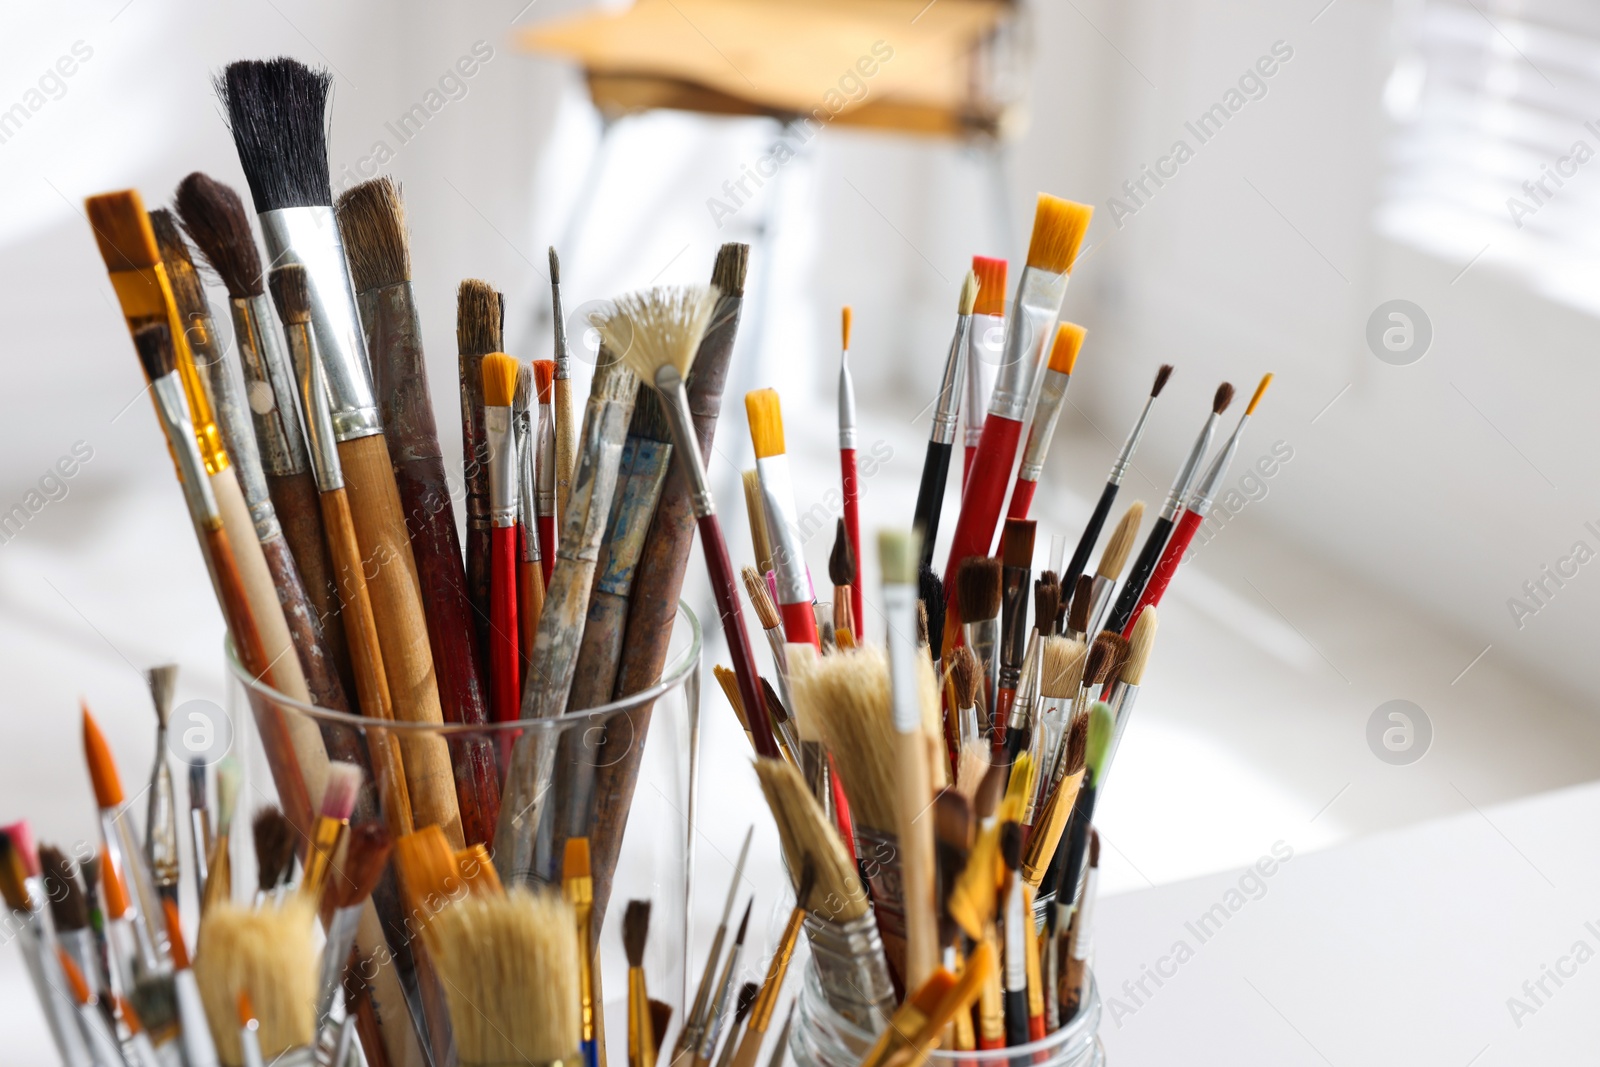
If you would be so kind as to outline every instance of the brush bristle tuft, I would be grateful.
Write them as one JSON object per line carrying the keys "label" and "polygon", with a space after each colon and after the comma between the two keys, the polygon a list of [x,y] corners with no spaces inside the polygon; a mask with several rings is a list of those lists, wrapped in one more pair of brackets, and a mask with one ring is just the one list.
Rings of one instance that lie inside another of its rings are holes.
{"label": "brush bristle tuft", "polygon": [[975,655],[969,647],[963,644],[952,651],[948,670],[955,704],[959,708],[969,708],[975,706],[981,674],[981,669]]}
{"label": "brush bristle tuft", "polygon": [[124,795],[119,774],[108,743],[85,703],[81,709],[85,752],[98,807],[102,809],[115,807],[123,803]]}
{"label": "brush bristle tuft", "polygon": [[1086,336],[1086,329],[1078,324],[1063,321],[1057,329],[1049,361],[1049,369],[1069,376],[1073,373],[1077,359]]}
{"label": "brush bristle tuft", "polygon": [[234,189],[198,171],[190,174],[179,184],[174,198],[175,207],[185,231],[223,282],[231,299],[245,299],[263,294],[265,281],[261,258],[241,199]]}
{"label": "brush bristle tuft", "polygon": [[1246,416],[1253,415],[1272,381],[1274,376],[1272,373],[1267,373],[1262,378],[1245,412]]}
{"label": "brush bristle tuft", "polygon": [[530,410],[534,402],[534,372],[531,365],[519,362],[517,368],[516,386],[513,401],[513,408],[518,413],[525,413]]}
{"label": "brush bristle tuft", "polygon": [[330,876],[337,907],[348,907],[366,900],[384,871],[386,862],[392,850],[392,839],[380,821],[354,825],[349,832],[349,842],[343,863],[335,866]]}
{"label": "brush bristle tuft", "polygon": [[1217,389],[1214,395],[1213,406],[1213,413],[1219,415],[1223,413],[1231,403],[1235,391],[1231,383],[1223,382]]}
{"label": "brush bristle tuft", "polygon": [[1120,680],[1130,685],[1141,685],[1152,649],[1159,621],[1155,607],[1151,604],[1143,610],[1136,621],[1129,639],[1129,652],[1120,674]]}
{"label": "brush bristle tuft", "polygon": [[556,370],[556,362],[552,359],[540,359],[532,362],[537,399],[539,404],[546,405],[551,404],[553,383]]}
{"label": "brush bristle tuft", "polygon": [[1038,196],[1027,260],[1028,267],[1058,274],[1071,272],[1093,214],[1091,206],[1042,193]]}
{"label": "brush bristle tuft", "polygon": [[958,314],[962,316],[970,316],[973,312],[977,302],[980,285],[977,275],[974,271],[969,270],[964,277],[958,300]]}
{"label": "brush bristle tuft", "polygon": [[336,761],[329,764],[320,811],[320,816],[340,821],[348,820],[354,809],[363,780],[363,770],[356,764]]}
{"label": "brush bristle tuft", "polygon": [[1101,779],[1115,730],[1115,719],[1109,705],[1103,701],[1095,701],[1089,708],[1085,760],[1091,780],[1097,785]]}
{"label": "brush bristle tuft", "polygon": [[1085,711],[1074,716],[1068,726],[1065,761],[1065,774],[1074,774],[1084,769],[1086,761],[1089,727],[1091,719],[1090,714]]}
{"label": "brush bristle tuft", "polygon": [[558,287],[561,282],[559,254],[553,245],[548,247],[547,259],[551,284]]}
{"label": "brush bristle tuft", "polygon": [[1076,581],[1068,611],[1068,628],[1075,633],[1085,633],[1089,625],[1093,598],[1093,578],[1088,575],[1080,575]]}
{"label": "brush bristle tuft", "polygon": [[1052,573],[1047,571],[1034,585],[1034,626],[1046,639],[1051,635],[1055,620],[1059,612],[1060,586]]}
{"label": "brush bristle tuft", "polygon": [[304,266],[297,264],[289,264],[273,268],[270,272],[268,284],[272,298],[281,318],[286,325],[302,325],[310,322],[310,297],[308,276]]}
{"label": "brush bristle tuft", "polygon": [[1097,829],[1091,829],[1089,856],[1089,866],[1097,869],[1100,865],[1101,843],[1099,834]]}
{"label": "brush bristle tuft", "polygon": [[357,185],[339,196],[337,204],[337,217],[355,290],[361,292],[406,282],[412,277],[403,198],[399,185],[390,177],[382,176]]}
{"label": "brush bristle tuft", "polygon": [[1056,636],[1045,638],[1042,644],[1041,693],[1044,697],[1054,699],[1071,699],[1078,691],[1086,664],[1086,647],[1084,642],[1072,638]]}
{"label": "brush bristle tuft", "polygon": [[758,460],[784,454],[785,444],[781,402],[776,390],[769,388],[754,390],[746,394],[745,401],[749,426],[755,453]]}
{"label": "brush bristle tuft", "polygon": [[[741,988],[738,994],[736,1002],[735,1025],[742,1024],[750,1010],[753,1006],[759,992],[759,985],[754,982],[747,982]],[[733,1035],[730,1031],[730,1040]]]}
{"label": "brush bristle tuft", "polygon": [[484,358],[482,364],[482,375],[484,403],[486,407],[511,407],[515,398],[518,363],[514,358],[504,352],[490,352]]}
{"label": "brush bristle tuft", "polygon": [[217,764],[216,788],[218,817],[217,826],[219,835],[229,833],[235,816],[242,775],[242,769],[236,757],[227,755]]}
{"label": "brush bristle tuft", "polygon": [[464,884],[459,861],[441,827],[432,824],[400,838],[394,842],[393,861],[408,906],[424,921],[432,919],[438,912],[437,902],[454,900],[461,892]]}
{"label": "brush bristle tuft", "polygon": [[1153,399],[1158,397],[1164,388],[1174,369],[1172,364],[1162,364],[1158,370],[1150,395]]}
{"label": "brush bristle tuft", "polygon": [[167,726],[173,701],[179,667],[175,664],[165,664],[146,670],[146,678],[159,724],[163,729]]}
{"label": "brush bristle tuft", "polygon": [[746,566],[741,569],[741,575],[748,597],[764,630],[771,630],[781,625],[781,618],[764,578],[754,567]]}
{"label": "brush bristle tuft", "polygon": [[990,316],[1003,316],[1005,308],[1008,262],[1004,259],[979,256],[973,256],[972,271],[978,276],[979,290],[973,310],[974,314]]}
{"label": "brush bristle tuft", "polygon": [[828,561],[828,572],[831,583],[836,587],[854,585],[856,571],[856,563],[846,531],[844,520],[841,518],[836,521],[836,534]]}
{"label": "brush bristle tuft", "polygon": [[962,620],[966,622],[984,621],[996,617],[1001,608],[1002,589],[1001,560],[993,557],[970,557],[962,562],[956,576],[956,590]]}
{"label": "brush bristle tuft", "polygon": [[41,864],[44,874],[44,889],[57,930],[74,931],[84,929],[89,923],[89,908],[87,895],[77,873],[61,849],[46,844],[40,849]]}
{"label": "brush bristle tuft", "polygon": [[1000,834],[1000,852],[1007,869],[1016,871],[1021,861],[1022,836],[1020,827],[1016,822],[1008,821],[1001,825]]}
{"label": "brush bristle tuft", "polygon": [[638,968],[642,966],[644,953],[647,942],[651,912],[651,902],[644,900],[630,900],[626,907],[623,924],[623,937],[626,957],[630,968]]}
{"label": "brush bristle tuft", "polygon": [[757,758],[754,763],[760,786],[773,815],[789,871],[813,870],[814,883],[809,896],[797,899],[796,906],[810,911],[820,909],[833,921],[843,923],[860,917],[867,912],[867,900],[853,858],[847,853],[836,829],[831,825],[797,769],[782,759]]}
{"label": "brush bristle tuft", "polygon": [[763,573],[772,569],[771,548],[766,520],[765,507],[758,472],[753,469],[741,471],[747,515],[758,572]]}
{"label": "brush bristle tuft", "polygon": [[207,1018],[222,1063],[243,1063],[239,1041],[241,1001],[259,1023],[257,1034],[264,1062],[272,1063],[289,1050],[308,1046],[314,1038],[317,973],[314,903],[295,896],[279,907],[252,908],[223,900],[208,909],[201,924],[194,957],[194,970]]}
{"label": "brush bristle tuft", "polygon": [[459,284],[457,298],[457,344],[461,356],[478,357],[503,349],[503,296],[486,282],[476,279],[465,279]]}
{"label": "brush bristle tuft", "polygon": [[151,212],[151,222],[176,305],[185,320],[209,316],[203,285],[195,268],[191,254],[175,216],[169,209],[161,208]]}
{"label": "brush bristle tuft", "polygon": [[1134,501],[1127,509],[1119,521],[1106,545],[1097,569],[1097,575],[1115,582],[1120,576],[1137,535],[1145,508],[1143,501]]}
{"label": "brush bristle tuft", "polygon": [[841,318],[841,327],[842,349],[848,351],[850,346],[853,318],[852,306],[846,305],[842,307]]}
{"label": "brush bristle tuft", "polygon": [[327,103],[333,80],[330,71],[313,69],[293,59],[284,57],[268,60],[248,60],[231,63],[216,80],[216,89],[226,109],[237,152],[258,213],[300,206],[331,206],[333,201],[329,177],[327,141]]}
{"label": "brush bristle tuft", "polygon": [[263,892],[267,892],[288,881],[293,869],[295,832],[284,813],[276,807],[267,807],[256,813],[252,821],[252,834],[258,869],[258,888]]}
{"label": "brush bristle tuft", "polygon": [[1036,520],[1007,518],[1002,533],[1001,545],[1003,566],[1008,568],[1031,569],[1036,531]]}
{"label": "brush bristle tuft", "polygon": [[880,570],[884,584],[909,585],[916,581],[918,563],[916,535],[904,530],[885,530],[880,532],[878,539],[878,553]]}
{"label": "brush bristle tuft", "polygon": [[140,196],[134,189],[88,197],[85,202],[86,212],[106,267],[111,271],[149,268],[160,261],[159,248]]}
{"label": "brush bristle tuft", "polygon": [[172,373],[175,368],[175,354],[171,340],[171,332],[166,323],[156,322],[141,327],[135,331],[133,338],[137,354],[148,380],[154,381]]}
{"label": "brush bristle tuft", "polygon": [[567,839],[564,850],[562,872],[563,881],[567,881],[591,877],[591,866],[590,843],[587,837],[573,837]]}
{"label": "brush bristle tuft", "polygon": [[742,298],[746,279],[750,248],[747,243],[730,242],[721,245],[715,259],[710,283],[725,296],[736,299]]}
{"label": "brush bristle tuft", "polygon": [[686,380],[705,332],[710,323],[719,295],[714,286],[672,286],[655,288],[626,294],[616,300],[608,312],[595,314],[591,319],[608,351],[619,357],[645,383],[654,385],[659,371],[667,367],[675,369],[680,379]]}
{"label": "brush bristle tuft", "polygon": [[943,638],[946,614],[946,597],[943,581],[930,564],[922,563],[918,569],[918,598],[926,613],[931,645],[936,649]]}

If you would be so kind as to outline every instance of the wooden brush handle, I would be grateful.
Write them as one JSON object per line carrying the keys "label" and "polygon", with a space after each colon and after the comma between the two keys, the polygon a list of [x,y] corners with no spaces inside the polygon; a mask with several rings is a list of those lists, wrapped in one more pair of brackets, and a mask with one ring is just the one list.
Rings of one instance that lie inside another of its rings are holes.
{"label": "wooden brush handle", "polygon": [[[400,721],[437,724],[443,721],[420,591],[393,470],[382,433],[339,442],[338,451],[370,598],[395,717]],[[465,847],[448,747],[441,736],[408,738],[403,744],[405,769],[415,821],[418,826],[440,825],[454,849]]]}
{"label": "wooden brush handle", "polygon": [[622,650],[630,604],[629,597],[597,589],[591,596],[577,657],[579,666],[575,672],[568,700],[568,709],[575,711],[600,706],[611,701],[618,663]]}
{"label": "wooden brush handle", "polygon": [[491,704],[496,722],[508,722],[519,718],[520,706],[521,659],[518,620],[517,530],[515,526],[494,527],[492,534],[490,654],[491,674]]}
{"label": "wooden brush handle", "polygon": [[[545,587],[542,568],[538,560],[519,562],[519,593],[521,600],[519,607],[520,649],[524,661],[524,669],[532,654],[545,597]],[[535,532],[522,530],[524,537],[535,537]]]}
{"label": "wooden brush handle", "polygon": [[536,533],[540,544],[541,558],[539,562],[542,576],[542,583],[547,589],[552,576],[556,556],[557,544],[554,515],[537,515],[536,520]]}
{"label": "wooden brush handle", "polygon": [[1037,481],[1025,479],[1019,475],[1014,482],[1007,510],[1007,519],[1026,519],[1029,515],[1037,486]]}
{"label": "wooden brush handle", "polygon": [[[986,417],[976,455],[972,457],[966,490],[963,495],[944,576],[944,585],[949,603],[959,608],[955,577],[961,562],[970,556],[989,556],[1020,438],[1022,425],[1018,420],[997,416]],[[961,623],[957,612],[947,612],[947,627]]]}
{"label": "wooden brush handle", "polygon": [[[575,462],[577,427],[574,421],[571,378],[556,378],[553,382],[553,412],[555,447],[557,514],[564,516],[567,509]],[[547,549],[546,559],[554,556],[554,545]]]}
{"label": "wooden brush handle", "polygon": [[933,840],[933,822],[925,735],[919,728],[894,735],[897,835],[901,850],[900,865],[906,932],[906,989],[915,990],[939,967],[938,907]]}
{"label": "wooden brush handle", "polygon": [[[374,615],[347,497],[344,489],[335,489],[320,495],[323,521],[343,603],[341,614],[352,655],[361,714],[387,723],[395,720]],[[414,826],[406,775],[398,744],[390,732],[380,727],[366,733],[387,829],[394,839],[413,832]]]}
{"label": "wooden brush handle", "polygon": [[323,531],[319,495],[312,473],[307,471],[289,475],[267,475],[269,493],[308,600],[318,620],[325,652],[338,673],[346,695],[354,690],[354,681],[343,629],[339,619],[340,601],[335,584],[333,568]]}

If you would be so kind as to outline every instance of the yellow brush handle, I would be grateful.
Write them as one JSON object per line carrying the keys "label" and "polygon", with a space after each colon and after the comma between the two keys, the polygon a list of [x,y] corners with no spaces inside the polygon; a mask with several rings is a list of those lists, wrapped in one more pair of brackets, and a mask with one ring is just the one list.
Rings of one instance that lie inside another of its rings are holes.
{"label": "yellow brush handle", "polygon": [[[575,460],[577,427],[574,423],[571,378],[558,378],[553,381],[554,393],[554,421],[556,477],[557,516],[565,517]],[[557,529],[561,529],[561,521],[558,517]]]}
{"label": "yellow brush handle", "polygon": [[[304,674],[263,552],[233,467],[229,467],[209,476],[214,495],[277,690],[292,699],[310,704],[310,696]],[[328,770],[328,756],[317,724],[304,715],[288,714],[283,716],[313,813],[319,808]]]}
{"label": "yellow brush handle", "polygon": [[925,737],[920,729],[895,735],[897,761],[897,812],[906,923],[906,989],[918,989],[939,965],[938,917],[933,836],[933,818]]}
{"label": "yellow brush handle", "polygon": [[[418,578],[384,436],[376,434],[338,443],[338,452],[375,622],[395,718],[404,722],[443,723],[443,719]],[[417,827],[440,825],[454,850],[465,846],[448,747],[441,736],[402,739],[403,759],[415,823]]]}

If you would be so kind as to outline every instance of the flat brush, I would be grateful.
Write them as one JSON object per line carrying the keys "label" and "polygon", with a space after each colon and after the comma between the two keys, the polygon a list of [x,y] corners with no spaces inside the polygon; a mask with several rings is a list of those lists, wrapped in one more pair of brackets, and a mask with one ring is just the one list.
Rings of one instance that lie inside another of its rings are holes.
{"label": "flat brush", "polygon": [[1163,550],[1162,555],[1138,601],[1131,617],[1135,622],[1141,609],[1158,604],[1187,552],[1196,532],[1209,513],[1216,494],[1237,450],[1245,428],[1271,382],[1274,375],[1269,373],[1264,376],[1234,431],[1212,462],[1190,497],[1185,510]]}
{"label": "flat brush", "polygon": [[1205,454],[1209,449],[1220,416],[1230,404],[1234,394],[1234,386],[1224,381],[1214,393],[1212,409],[1183,464],[1177,474],[1164,503],[1117,598],[1106,625],[1113,632],[1124,633],[1150,576],[1160,559],[1177,517],[1187,500]]}
{"label": "flat brush", "polygon": [[[994,390],[990,396],[984,427],[958,518],[944,575],[948,586],[967,557],[986,555],[990,550],[1021,435],[1022,421],[1037,396],[1047,356],[1046,350],[1069,278],[1093,209],[1041,193],[1038,199],[1026,268],[1021,276],[1011,314],[1006,321],[1004,347]],[[956,589],[958,615],[967,618]]]}
{"label": "flat brush", "polygon": [[1086,332],[1082,327],[1072,323],[1061,323],[1057,328],[1047,366],[1043,375],[1029,433],[1010,498],[1007,513],[1010,518],[1027,518],[1061,412],[1066,393]]}
{"label": "flat brush", "polygon": [[854,585],[857,573],[857,560],[848,537],[844,518],[840,518],[836,524],[836,533],[828,564],[830,580],[834,587],[833,620],[836,644],[844,648],[853,647],[856,642],[855,622],[852,607],[855,597]]}
{"label": "flat brush", "polygon": [[787,642],[808,643],[821,649],[812,608],[813,594],[798,535],[797,515],[790,466],[785,450],[781,404],[776,390],[762,389],[746,393],[745,404],[762,490],[768,535],[773,539],[773,563],[777,580],[776,597]]}
{"label": "flat brush", "polygon": [[710,951],[697,988],[695,998],[686,1016],[671,1057],[672,1064],[688,1061],[698,1047],[704,1034],[722,948],[728,931],[728,926],[742,878],[753,834],[753,826],[747,831],[735,864],[721,918],[714,934]]}
{"label": "flat brush", "polygon": [[[219,1055],[225,1064],[247,1063],[240,1039],[240,1015],[246,1015],[257,1023],[252,1036],[259,1043],[262,1062],[271,1063],[288,1053],[308,1050],[315,1036],[316,976],[316,945],[312,930],[316,912],[309,901],[293,896],[280,907],[246,908],[229,903],[217,906],[202,920],[194,960],[194,972]],[[247,1012],[239,1012],[241,997],[254,1007]]]}
{"label": "flat brush", "polygon": [[25,822],[0,829],[0,898],[11,912],[8,929],[15,932],[23,960],[51,1033],[52,1040],[66,1067],[90,1067],[92,1061],[76,1019],[76,1004],[65,997],[65,981],[45,907],[44,882],[38,871],[38,858]]}
{"label": "flat brush", "polygon": [[796,901],[773,950],[766,973],[750,1012],[748,1023],[730,1063],[731,1067],[755,1067],[760,1048],[774,1015],[785,977],[796,947],[806,915],[805,901],[809,899],[815,876],[814,871],[808,867],[802,869],[796,888]]}
{"label": "flat brush", "polygon": [[555,360],[537,360],[533,362],[539,407],[539,421],[535,443],[537,496],[535,507],[536,529],[540,550],[542,578],[548,584],[554,564],[557,549],[555,528],[556,510],[556,485],[555,432],[552,402]]}
{"label": "flat brush", "polygon": [[564,520],[573,483],[578,451],[577,427],[573,415],[573,400],[571,392],[571,357],[564,322],[560,286],[560,262],[555,248],[551,246],[548,252],[549,271],[551,283],[554,336],[553,358],[555,363],[554,386],[554,405],[555,467],[557,507]]}
{"label": "flat brush", "polygon": [[1009,518],[1005,520],[1001,541],[1001,609],[1002,620],[994,722],[997,742],[1005,740],[1012,704],[1015,697],[1030,631],[1028,624],[1028,595],[1036,527],[1034,521],[1020,518]]}
{"label": "flat brush", "polygon": [[[339,196],[337,218],[346,248],[373,373],[380,415],[416,567],[443,720],[455,724],[480,725],[489,721],[488,696],[483,675],[484,658],[463,563],[453,501],[431,401],[421,330],[412,283],[408,234],[400,188],[390,178],[379,178],[358,185]],[[490,839],[498,815],[499,783],[492,744],[481,738],[458,738],[454,753],[456,789],[465,841],[475,843]]]}
{"label": "flat brush", "polygon": [[332,1025],[331,1011],[355,943],[363,911],[391,853],[392,839],[380,823],[367,823],[351,827],[348,846],[342,862],[334,868],[328,886],[334,909],[327,925],[327,939],[324,947],[318,985],[317,1018],[319,1027],[326,1030]]}
{"label": "flat brush", "polygon": [[1092,581],[1087,632],[1098,632],[1111,605],[1112,592],[1129,556],[1146,508],[1142,501],[1135,501],[1127,508],[1106,543]]}
{"label": "flat brush", "polygon": [[176,682],[177,666],[169,664],[153,668],[145,672],[157,719],[155,756],[147,789],[144,856],[158,894],[165,900],[177,900],[181,875],[176,794],[168,758],[168,724]]}
{"label": "flat brush", "polygon": [[512,420],[518,363],[503,351],[486,354],[481,364],[483,399],[484,441],[489,469],[491,538],[489,655],[490,703],[495,721],[508,722],[520,716],[521,664],[517,568],[520,547],[517,543],[516,519],[520,487]]}
{"label": "flat brush", "polygon": [[1000,664],[999,659],[1000,616],[1003,594],[1002,560],[996,558],[979,556],[966,560],[955,575],[956,598],[963,627],[963,643],[972,650],[982,671],[981,690],[984,708],[990,712],[990,728],[1003,734],[1004,725],[995,713]]}
{"label": "flat brush", "polygon": [[[856,457],[856,406],[854,386],[849,367],[849,355],[852,321],[852,308],[844,306],[841,317],[841,353],[837,401],[842,497],[842,518],[853,558],[860,560],[859,484]],[[858,637],[861,633],[864,619],[860,584],[855,582],[852,589],[851,632]],[[835,621],[835,630],[841,629]]]}
{"label": "flat brush", "polygon": [[1164,364],[1158,369],[1150,392],[1139,416],[1113,464],[1101,494],[1062,577],[1064,585],[1074,583],[1087,566],[1090,555],[1114,503],[1124,476],[1146,428],[1151,410],[1172,372],[1172,365]]}
{"label": "flat brush", "polygon": [[[415,562],[371,380],[369,358],[334,211],[328,175],[326,108],[332,77],[286,58],[231,63],[218,79],[218,87],[261,224],[269,259],[275,264],[302,265],[310,298],[310,325],[361,560],[382,560],[367,584],[397,720],[442,724],[443,718]],[[448,754],[441,738],[433,751],[420,747],[406,765],[418,823],[442,825],[454,845],[462,844],[461,821]],[[320,777],[312,794],[320,799]]]}
{"label": "flat brush", "polygon": [[921,565],[931,565],[948,478],[951,454],[956,434],[964,370],[969,348],[973,313],[980,287],[977,274],[969,269],[964,278],[959,297],[956,324],[935,400],[929,439],[913,514],[913,528],[919,537]]}
{"label": "flat brush", "polygon": [[962,406],[964,429],[964,446],[962,492],[966,490],[986,420],[986,414],[1004,339],[1008,262],[1002,259],[974,255],[970,270],[978,277],[978,289],[973,309],[974,320],[969,333],[966,359],[965,396]]}
{"label": "flat brush", "polygon": [[1065,635],[1069,638],[1080,642],[1086,640],[1089,631],[1094,598],[1093,587],[1093,579],[1087,575],[1079,575],[1074,584],[1071,601],[1068,607]]}
{"label": "flat brush", "polygon": [[747,517],[758,574],[763,576],[772,571],[772,552],[767,527],[758,471],[751,469],[742,472],[742,482],[745,498]]}
{"label": "flat brush", "polygon": [[[491,542],[490,457],[485,433],[482,363],[488,353],[503,350],[503,295],[486,282],[469,278],[460,283],[457,294],[457,347],[463,441],[463,476],[467,514],[465,546],[467,586],[480,646],[486,656],[490,643]],[[553,545],[545,547],[553,557]]]}
{"label": "flat brush", "polygon": [[282,891],[292,879],[295,859],[296,834],[283,812],[274,805],[257,811],[251,822],[252,838],[257,870],[257,887],[255,901],[257,905],[267,902],[275,904],[282,898]]}
{"label": "flat brush", "polygon": [[719,1042],[724,1027],[730,1025],[735,992],[733,983],[739,968],[753,904],[753,897],[747,905],[727,957],[712,1000],[712,1007],[703,1037],[694,1053],[693,1067],[708,1067]]}
{"label": "flat brush", "polygon": [[950,707],[954,709],[954,717],[957,721],[958,751],[981,741],[980,722],[978,703],[982,676],[982,669],[970,647],[963,644],[953,651],[949,658],[950,662],[949,671],[951,698]]}
{"label": "flat brush", "polygon": [[649,901],[630,900],[624,913],[623,934],[625,953],[628,965],[628,1067],[655,1067],[656,1049],[643,959],[648,935],[651,906]]}

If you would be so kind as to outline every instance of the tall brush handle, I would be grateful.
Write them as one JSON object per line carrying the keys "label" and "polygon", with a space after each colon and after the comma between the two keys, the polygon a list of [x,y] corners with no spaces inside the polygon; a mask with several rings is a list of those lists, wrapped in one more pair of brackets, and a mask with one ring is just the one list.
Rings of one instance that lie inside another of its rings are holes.
{"label": "tall brush handle", "polygon": [[1074,588],[1078,579],[1083,573],[1119,490],[1119,484],[1112,482],[1107,482],[1061,579],[1063,592]]}
{"label": "tall brush handle", "polygon": [[[553,408],[556,475],[556,501],[558,514],[564,515],[567,509],[575,462],[577,430],[573,415],[571,378],[559,376],[553,380]],[[553,542],[543,547],[552,567],[556,547]],[[549,572],[547,568],[546,579],[548,583]]]}
{"label": "tall brush handle", "polygon": [[[743,617],[738,584],[718,518],[714,512],[697,519],[703,551],[738,684],[740,696],[758,757],[781,758],[768,714],[753,649]],[[810,605],[803,605],[810,617]]]}
{"label": "tall brush handle", "polygon": [[1164,548],[1163,553],[1133,611],[1126,626],[1124,636],[1129,636],[1140,612],[1146,607],[1159,604],[1204,518],[1194,510],[1186,510]]}
{"label": "tall brush handle", "polygon": [[1037,486],[1037,481],[1023,478],[1019,474],[1014,483],[1007,510],[1007,519],[1026,519],[1029,515]]}
{"label": "tall brush handle", "polygon": [[324,534],[318,492],[313,474],[307,469],[291,475],[266,475],[269,493],[286,541],[302,580],[306,595],[319,621],[325,650],[339,674],[347,695],[355,686],[343,629],[339,619],[340,603],[331,559]]}
{"label": "tall brush handle", "polygon": [[491,679],[491,704],[496,722],[507,722],[518,718],[520,710],[521,659],[517,604],[517,531],[515,526],[497,526],[492,531],[490,649]]}
{"label": "tall brush handle", "polygon": [[948,477],[952,443],[929,440],[913,517],[913,527],[920,536],[920,563],[931,567]]}
{"label": "tall brush handle", "polygon": [[855,578],[851,585],[851,605],[853,620],[853,635],[859,644],[863,638],[864,611],[861,580],[862,561],[858,499],[859,481],[855,448],[841,448],[840,453],[843,500],[843,515],[846,533],[856,565]]}
{"label": "tall brush handle", "polygon": [[542,573],[542,581],[547,590],[553,572],[557,549],[557,540],[555,530],[555,515],[537,515],[536,520],[536,530],[540,544],[541,558],[539,562]]}
{"label": "tall brush handle", "polygon": [[[374,434],[340,442],[337,448],[372,606],[395,718],[404,722],[439,724],[443,721],[419,584],[384,435]],[[447,745],[441,736],[410,738],[403,744],[406,773],[415,820],[419,826],[440,825],[454,849],[464,847],[460,814]]]}
{"label": "tall brush handle", "polygon": [[[947,563],[944,580],[947,597],[959,609],[955,596],[956,587],[955,576],[962,561],[971,556],[988,556],[1001,510],[1022,430],[1021,421],[991,414],[986,418],[976,456],[973,460]],[[946,612],[946,632],[957,631],[962,620],[958,611]]]}
{"label": "tall brush handle", "polygon": [[[519,605],[520,651],[524,660],[530,660],[536,637],[539,619],[542,612],[545,595],[544,578],[540,559],[519,561]],[[519,526],[518,530],[521,537],[531,539],[536,538],[536,532]]]}
{"label": "tall brush handle", "polygon": [[1171,519],[1159,517],[1153,525],[1139,554],[1124,582],[1105,628],[1120,634],[1130,621],[1135,607],[1161,556],[1174,525]]}

